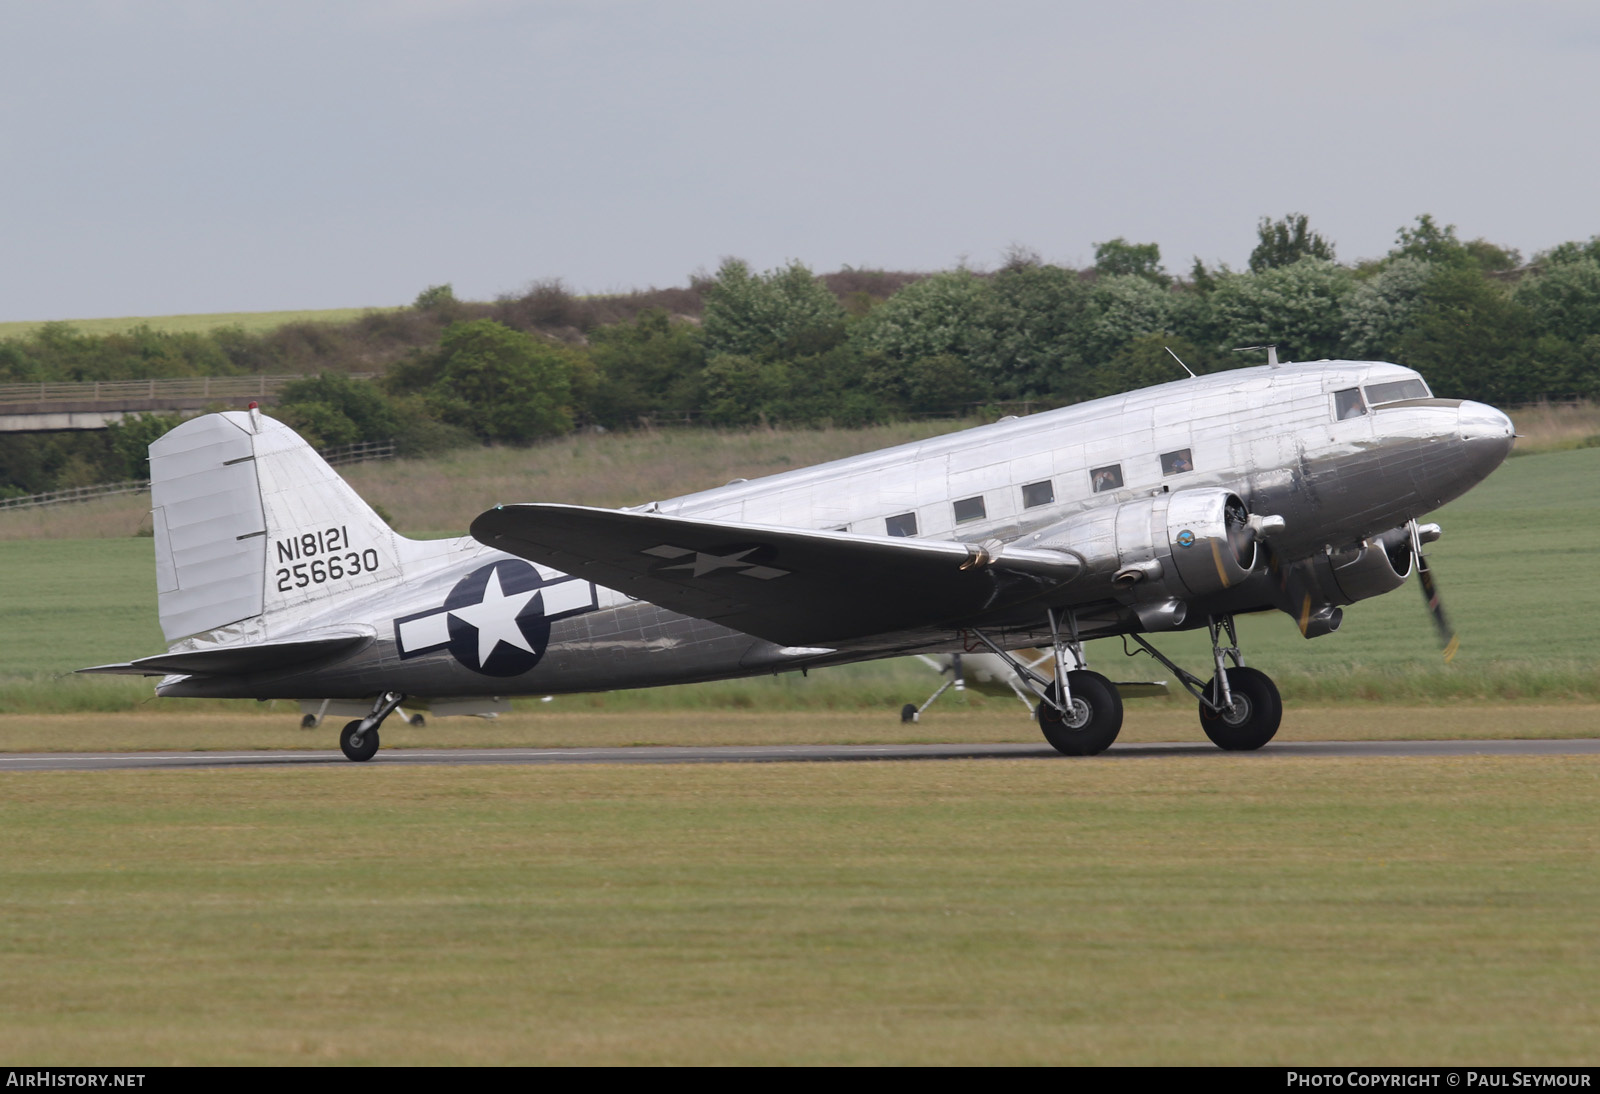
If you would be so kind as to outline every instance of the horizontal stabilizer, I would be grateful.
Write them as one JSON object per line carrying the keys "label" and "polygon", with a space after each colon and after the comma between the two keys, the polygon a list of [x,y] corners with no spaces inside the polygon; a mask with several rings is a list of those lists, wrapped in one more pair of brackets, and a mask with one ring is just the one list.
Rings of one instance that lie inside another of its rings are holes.
{"label": "horizontal stabilizer", "polygon": [[1112,685],[1124,700],[1142,698],[1168,698],[1171,694],[1168,683],[1164,681],[1135,682],[1117,681]]}
{"label": "horizontal stabilizer", "polygon": [[157,655],[129,662],[78,669],[78,673],[148,676],[181,675],[219,675],[234,676],[276,671],[350,652],[371,641],[371,635],[363,633],[344,633],[310,639],[260,643]]}
{"label": "horizontal stabilizer", "polygon": [[993,559],[977,546],[957,542],[857,535],[551,504],[503,505],[480,515],[471,526],[473,536],[485,544],[667,608],[789,646],[828,646],[853,638],[928,627],[958,628],[1069,582],[1082,568],[1075,556],[1049,551],[1005,551]]}

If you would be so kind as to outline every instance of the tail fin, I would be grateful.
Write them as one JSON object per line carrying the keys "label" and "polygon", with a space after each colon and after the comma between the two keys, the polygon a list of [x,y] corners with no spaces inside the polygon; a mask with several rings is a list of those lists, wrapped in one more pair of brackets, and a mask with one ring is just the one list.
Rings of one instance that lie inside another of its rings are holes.
{"label": "tail fin", "polygon": [[404,541],[293,430],[253,410],[206,415],[181,424],[149,446],[160,622],[168,642],[287,609],[313,607],[335,596],[400,582]]}

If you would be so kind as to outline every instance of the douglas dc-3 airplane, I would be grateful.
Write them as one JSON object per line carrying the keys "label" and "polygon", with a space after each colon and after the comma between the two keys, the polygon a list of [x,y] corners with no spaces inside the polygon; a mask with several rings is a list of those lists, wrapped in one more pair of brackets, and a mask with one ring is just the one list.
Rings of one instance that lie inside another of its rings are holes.
{"label": "douglas dc-3 airplane", "polygon": [[[1420,548],[1439,533],[1416,519],[1464,493],[1499,466],[1513,443],[1510,419],[1483,403],[1434,398],[1418,373],[1393,364],[1338,361],[1279,365],[1206,375],[620,511],[558,504],[510,504],[482,512],[462,539],[417,542],[396,534],[291,430],[251,408],[188,420],[150,446],[159,613],[169,652],[80,671],[159,676],[158,695],[356,701],[364,715],[344,726],[340,746],[352,761],[375,755],[382,721],[404,701],[447,712],[497,697],[620,689],[737,677],[914,653],[986,652],[1004,660],[1036,697],[1043,736],[1063,754],[1095,755],[1115,741],[1123,716],[1120,694],[1082,659],[1083,640],[1125,634],[1164,663],[1199,701],[1201,728],[1222,749],[1259,749],[1278,731],[1282,703],[1270,678],[1242,663],[1233,615],[1277,607],[1310,639],[1337,629],[1344,605],[1398,588],[1415,565],[1432,595]],[[1209,682],[1180,669],[1150,644],[1160,632],[1208,626],[1213,650]],[[1053,656],[1053,680],[1011,654],[1035,645]]]}

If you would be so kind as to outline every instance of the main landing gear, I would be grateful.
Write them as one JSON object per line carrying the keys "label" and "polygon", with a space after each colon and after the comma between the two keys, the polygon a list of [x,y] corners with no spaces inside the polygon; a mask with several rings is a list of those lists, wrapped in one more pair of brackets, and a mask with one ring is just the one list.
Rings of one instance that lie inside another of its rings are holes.
{"label": "main landing gear", "polygon": [[371,713],[359,720],[349,722],[341,731],[340,740],[341,750],[349,760],[360,762],[370,760],[378,751],[380,744],[378,729],[384,719],[404,701],[405,696],[397,692],[384,692],[375,702]]}
{"label": "main landing gear", "polygon": [[[1040,701],[1035,715],[1046,739],[1058,752],[1076,757],[1102,753],[1117,739],[1123,719],[1122,699],[1116,687],[1105,676],[1086,670],[1076,618],[1072,611],[1048,610],[1055,672],[1053,681],[998,646],[979,630],[969,632],[1008,664],[1022,682]],[[1136,633],[1130,638],[1174,673],[1185,688],[1198,700],[1201,726],[1210,741],[1228,751],[1247,751],[1261,748],[1275,736],[1282,718],[1282,703],[1277,688],[1266,674],[1244,665],[1232,615],[1208,620],[1215,675],[1207,682],[1182,669]]]}
{"label": "main landing gear", "polygon": [[1179,667],[1138,634],[1129,635],[1135,642],[1174,673],[1186,689],[1198,699],[1201,727],[1211,741],[1226,751],[1249,751],[1261,748],[1273,738],[1281,723],[1282,703],[1276,686],[1265,673],[1244,666],[1232,616],[1220,616],[1208,620],[1214,666],[1213,679],[1204,682]]}
{"label": "main landing gear", "polygon": [[[1047,741],[1060,753],[1073,756],[1095,755],[1107,749],[1118,737],[1123,719],[1123,704],[1117,689],[1107,678],[1086,668],[1074,613],[1052,609],[1046,611],[1052,635],[1054,679],[1045,677],[976,630],[971,632],[992,652],[1004,660],[1039,701],[1036,717]],[[1068,669],[1068,656],[1075,667]],[[1062,633],[1063,621],[1068,631]]]}

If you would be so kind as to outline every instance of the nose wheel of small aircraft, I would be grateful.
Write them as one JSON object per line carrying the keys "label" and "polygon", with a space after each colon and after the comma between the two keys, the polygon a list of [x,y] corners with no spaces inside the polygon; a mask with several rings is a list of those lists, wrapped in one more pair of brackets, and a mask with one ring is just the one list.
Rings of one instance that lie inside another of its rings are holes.
{"label": "nose wheel of small aircraft", "polygon": [[380,743],[378,729],[384,719],[404,701],[404,695],[396,692],[385,692],[377,699],[371,712],[365,718],[347,723],[341,732],[340,739],[341,750],[349,760],[360,762],[370,760],[378,751]]}
{"label": "nose wheel of small aircraft", "polygon": [[1120,694],[1107,678],[1095,672],[1079,670],[1067,673],[1068,703],[1062,704],[1059,684],[1052,684],[1048,690],[1049,701],[1041,702],[1037,710],[1037,719],[1044,737],[1057,751],[1070,756],[1094,755],[1104,751],[1117,739],[1123,719],[1123,708]]}

